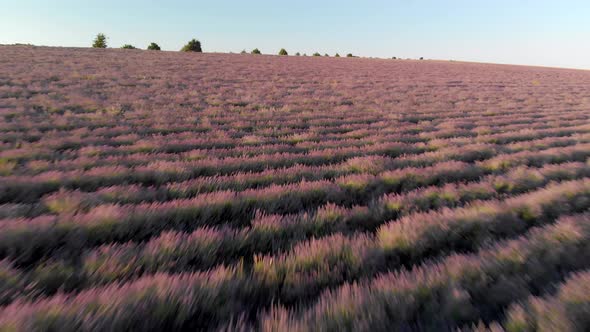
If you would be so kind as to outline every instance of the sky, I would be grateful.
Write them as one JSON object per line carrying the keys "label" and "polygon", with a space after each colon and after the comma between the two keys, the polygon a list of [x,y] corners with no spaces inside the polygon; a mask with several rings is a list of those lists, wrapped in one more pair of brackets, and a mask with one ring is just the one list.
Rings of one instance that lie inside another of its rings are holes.
{"label": "sky", "polygon": [[152,41],[157,43],[165,50],[179,50],[190,38],[200,39],[204,52],[237,52],[259,48],[263,53],[276,54],[283,47],[289,52],[343,54],[351,53],[362,56],[387,58],[396,57],[521,64],[590,69],[590,1],[502,0],[395,0],[386,1],[368,0],[306,0],[284,1],[272,0],[230,1],[226,0],[206,1],[171,0],[165,1],[137,0],[0,0],[0,44],[27,43],[38,45],[88,47],[97,33],[106,33],[110,47],[119,47],[127,43],[144,49]]}

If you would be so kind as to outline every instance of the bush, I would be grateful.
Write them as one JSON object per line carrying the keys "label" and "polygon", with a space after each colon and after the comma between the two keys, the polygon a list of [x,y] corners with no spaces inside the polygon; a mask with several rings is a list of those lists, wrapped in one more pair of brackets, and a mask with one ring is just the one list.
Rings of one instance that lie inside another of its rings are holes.
{"label": "bush", "polygon": [[161,49],[159,45],[153,42],[146,48],[149,50],[151,50],[160,51]]}
{"label": "bush", "polygon": [[336,52],[335,57],[339,58],[341,56],[337,53]]}
{"label": "bush", "polygon": [[283,47],[279,52],[278,54],[282,56],[287,56],[288,54],[288,53]]}
{"label": "bush", "polygon": [[106,40],[107,38],[105,34],[101,33],[99,33],[94,40],[93,43],[92,47],[95,48],[107,48],[107,44]]}
{"label": "bush", "polygon": [[197,39],[193,39],[187,43],[181,50],[183,52],[202,52],[201,44],[200,41],[196,40]]}
{"label": "bush", "polygon": [[261,53],[261,51],[257,48],[256,48],[252,50],[251,53],[251,54],[260,55]]}
{"label": "bush", "polygon": [[245,49],[241,51],[240,54],[247,54],[246,50]]}
{"label": "bush", "polygon": [[324,55],[325,57],[329,57],[329,54],[325,53]]}
{"label": "bush", "polygon": [[135,46],[128,44],[123,45],[121,48],[124,49],[136,49],[136,47],[133,47]]}
{"label": "bush", "polygon": [[321,54],[317,52],[316,52],[312,55],[315,56],[319,56],[317,57],[321,56]]}
{"label": "bush", "polygon": [[396,60],[398,58],[394,56],[394,57],[391,58],[394,60]]}
{"label": "bush", "polygon": [[294,55],[298,56],[302,55],[298,52]]}
{"label": "bush", "polygon": [[351,57],[349,58],[354,57],[352,53],[349,53],[349,55],[348,53],[346,57]]}

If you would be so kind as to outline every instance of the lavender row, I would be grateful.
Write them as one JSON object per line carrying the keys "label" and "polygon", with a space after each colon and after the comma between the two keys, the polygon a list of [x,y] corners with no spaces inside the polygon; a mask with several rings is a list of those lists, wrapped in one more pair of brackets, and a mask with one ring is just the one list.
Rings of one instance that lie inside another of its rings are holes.
{"label": "lavender row", "polygon": [[[458,326],[481,319],[489,309],[489,317],[496,317],[509,303],[526,297],[532,287],[542,287],[549,282],[562,278],[562,273],[586,267],[588,260],[580,261],[572,257],[590,255],[588,217],[584,216],[561,221],[555,225],[533,230],[525,237],[503,243],[474,255],[454,255],[438,263],[428,263],[412,270],[385,274],[367,282],[342,286],[336,290],[325,293],[317,303],[299,313],[277,307],[261,317],[258,326],[261,330],[329,330],[334,329],[357,330],[425,328],[439,326]],[[256,312],[251,312],[247,304],[262,308],[262,303],[268,306],[271,294],[266,293],[265,283],[248,277],[238,268],[220,268],[210,272],[174,275],[159,274],[121,285],[115,285],[84,291],[72,298],[61,295],[31,303],[15,302],[0,311],[0,327],[22,330],[64,330],[155,329],[210,328],[229,323],[232,329],[245,328]],[[541,273],[531,274],[532,265]],[[544,255],[549,248],[554,255]],[[488,296],[493,289],[495,297]]]}
{"label": "lavender row", "polygon": [[[17,177],[5,178],[4,186],[0,201],[9,202],[27,202],[47,193],[53,192],[63,187],[78,188],[89,190],[95,190],[104,186],[115,185],[123,181],[128,183],[139,182],[147,185],[187,179],[199,175],[210,174],[229,173],[245,168],[251,171],[262,171],[269,165],[276,167],[283,167],[289,165],[301,164],[302,160],[270,157],[263,159],[251,159],[249,163],[244,163],[244,159],[236,159],[233,164],[228,160],[218,160],[176,164],[172,163],[156,163],[153,168],[139,169],[129,169],[122,167],[110,167],[96,168],[90,171],[65,173],[51,172],[31,178]],[[428,166],[445,160],[458,160],[470,162],[492,157],[497,153],[492,147],[478,145],[469,147],[451,148],[435,152],[419,154],[401,157],[390,161],[386,159],[382,169],[401,168],[412,166]],[[563,161],[570,157],[575,161],[583,161],[586,157],[590,156],[588,144],[579,144],[574,146],[546,149],[538,156],[532,152],[519,152],[515,158],[508,155],[500,155],[484,164],[488,171],[495,171],[502,167],[502,163],[523,164],[535,162],[539,164],[546,160]],[[356,170],[354,164],[347,166],[345,161],[343,166],[351,171],[362,171],[363,168]],[[326,161],[324,155],[318,155],[316,159]],[[396,154],[405,153],[398,148]],[[332,155],[331,160],[337,157]]]}
{"label": "lavender row", "polygon": [[[211,268],[217,265],[255,257],[253,269],[258,278],[269,279],[277,283],[276,297],[283,303],[288,304],[314,299],[323,289],[349,281],[371,276],[378,272],[403,266],[411,266],[432,255],[456,251],[471,251],[490,241],[520,234],[535,225],[549,223],[559,215],[583,211],[590,208],[590,181],[582,180],[577,182],[568,182],[503,201],[478,202],[468,207],[423,214],[411,214],[379,230],[376,237],[357,235],[349,238],[338,234],[305,242],[309,236],[317,236],[364,227],[363,220],[384,218],[384,213],[358,207],[348,211],[330,205],[311,215],[304,215],[301,220],[267,216],[259,217],[250,228],[237,231],[228,229],[200,229],[190,234],[169,232],[151,240],[144,245],[132,243],[102,246],[84,255],[79,267],[57,262],[39,265],[28,277],[21,276],[23,282],[35,285],[31,289],[50,294],[58,289],[69,290],[134,279],[142,275],[160,272],[180,272]],[[403,226],[396,230],[392,230],[398,223],[415,225],[416,231]],[[264,256],[265,252],[283,251],[293,245],[293,251]],[[480,194],[481,186],[474,185],[469,188]],[[432,191],[421,190],[425,197],[429,197]],[[43,276],[53,275],[50,284]],[[526,211],[538,211],[538,215],[529,215]],[[354,219],[361,224],[351,224]]]}
{"label": "lavender row", "polygon": [[4,220],[0,225],[0,257],[17,257],[24,262],[37,259],[61,247],[83,247],[115,241],[126,241],[133,238],[140,241],[166,230],[174,229],[191,230],[199,226],[227,224],[239,226],[247,225],[255,212],[261,210],[267,213],[293,213],[330,203],[351,205],[369,201],[387,192],[407,191],[422,186],[462,180],[475,180],[482,175],[482,171],[468,164],[459,162],[446,162],[430,168],[409,168],[402,171],[383,172],[376,176],[351,176],[338,179],[334,182],[325,181],[305,182],[281,186],[272,186],[258,190],[253,189],[240,192],[223,191],[199,195],[190,199],[132,205],[100,205],[83,214],[52,216],[43,216],[33,219],[24,219]]}
{"label": "lavender row", "polygon": [[[208,150],[188,148],[182,148],[166,153],[162,153],[154,150],[149,142],[139,141],[135,143],[136,147],[132,154],[118,156],[112,149],[107,149],[103,146],[87,146],[73,152],[64,153],[58,159],[50,151],[42,152],[26,147],[1,152],[0,156],[12,162],[21,161],[29,158],[22,154],[42,153],[43,159],[36,158],[27,162],[26,166],[21,172],[36,174],[43,170],[66,170],[78,167],[91,168],[115,164],[125,166],[138,166],[147,164],[147,157],[151,160],[157,160],[176,161],[182,158],[191,159],[238,157],[248,156],[252,157],[263,154],[284,153],[296,155],[300,154],[317,152],[325,150],[328,152],[334,149],[340,151],[344,148],[364,147],[370,150],[372,145],[382,145],[387,142],[412,143],[427,142],[427,139],[416,139],[416,136],[405,136],[396,135],[392,137],[380,136],[365,142],[353,140],[349,143],[341,141],[331,145],[326,141],[313,145],[308,144],[284,145],[257,145],[256,136],[245,137],[253,143],[239,148],[225,148]],[[537,138],[535,133],[514,133],[516,143],[498,142],[493,143],[502,145],[506,144],[510,145],[547,140],[553,140],[554,146],[564,139],[573,138],[572,136],[583,137],[588,135],[583,131],[572,134],[561,132],[562,128],[554,135]],[[469,142],[473,144],[490,141],[479,135],[477,140],[472,139],[460,141],[463,144]],[[452,143],[458,143],[459,137],[455,137],[451,140],[447,140],[447,144]],[[445,140],[433,139],[439,144],[445,142]],[[57,159],[50,164],[49,159]],[[75,159],[67,158],[71,154]]]}
{"label": "lavender row", "polygon": [[237,172],[259,172],[269,168],[279,168],[300,165],[318,166],[341,162],[352,157],[370,154],[397,156],[408,153],[420,153],[424,151],[424,147],[392,143],[388,143],[366,149],[353,148],[335,150],[328,153],[321,151],[304,155],[296,155],[282,154],[262,156],[255,158],[230,158],[183,162],[155,162],[150,167],[146,166],[132,169],[120,166],[97,167],[86,171],[56,172],[47,172],[34,177],[16,176],[2,178],[3,189],[1,201],[26,201],[48,192],[56,191],[61,187],[83,189],[89,191],[101,187],[123,183],[140,183],[144,185],[152,185],[161,184],[171,181],[181,181],[200,176],[224,174],[231,174]]}
{"label": "lavender row", "polygon": [[265,331],[280,330],[419,330],[453,329],[480,321],[490,321],[502,316],[505,309],[509,304],[526,298],[533,292],[550,289],[552,283],[560,281],[571,271],[588,268],[590,263],[590,216],[586,214],[562,219],[556,224],[532,230],[524,237],[499,243],[474,255],[455,254],[437,263],[426,263],[420,267],[385,274],[368,281],[349,284],[325,293],[314,305],[299,312],[279,307],[275,308],[260,319],[258,328]]}
{"label": "lavender row", "polygon": [[[69,235],[78,232],[85,234],[82,247],[113,241],[128,241],[130,234],[136,234],[138,240],[148,238],[165,230],[190,230],[203,225],[218,225],[224,223],[239,225],[246,225],[257,209],[270,213],[292,213],[322,205],[330,202],[340,204],[357,204],[370,201],[383,193],[413,190],[421,186],[446,183],[462,180],[475,180],[485,173],[477,167],[456,162],[440,164],[431,168],[401,170],[381,173],[377,176],[363,175],[348,176],[333,182],[320,181],[281,186],[273,186],[258,190],[248,190],[241,192],[221,192],[199,195],[192,199],[146,204],[121,206],[113,205],[103,205],[90,209],[87,213],[73,215],[67,214],[57,217],[41,217],[29,220],[3,220],[0,236],[7,239],[6,246],[0,246],[0,257],[17,257],[24,262],[38,259],[40,255],[49,254],[59,246],[71,247]],[[65,212],[79,209],[81,201],[58,201],[53,209]],[[38,248],[21,239],[35,237]]]}
{"label": "lavender row", "polygon": [[[544,298],[538,297],[532,297],[525,302],[520,304],[515,304],[508,310],[507,317],[503,325],[507,331],[586,331],[590,329],[590,271],[586,270],[569,276],[565,282],[560,285],[555,295],[549,296]],[[492,324],[492,328],[502,328],[496,324]]]}

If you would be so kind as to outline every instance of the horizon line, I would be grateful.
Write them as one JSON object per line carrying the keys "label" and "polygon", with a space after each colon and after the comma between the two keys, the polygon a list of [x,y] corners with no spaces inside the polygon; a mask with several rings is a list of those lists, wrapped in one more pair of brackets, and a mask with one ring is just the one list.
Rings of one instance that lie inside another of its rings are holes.
{"label": "horizon line", "polygon": [[[590,68],[582,67],[566,67],[547,65],[519,63],[497,62],[492,62],[474,59],[440,59],[423,57],[422,60],[418,58],[387,57],[356,55],[350,51],[344,55],[340,55],[340,58],[347,58],[346,54],[351,53],[354,59],[377,60],[409,61],[427,61],[448,62],[474,64],[498,65],[505,66],[516,66],[551,69],[590,71]],[[84,49],[95,49],[91,46],[75,46],[53,45],[38,45],[30,43],[24,43],[20,42],[7,44],[0,43],[0,47],[19,47],[17,46],[32,47],[59,48]],[[195,53],[220,54],[247,55],[254,55],[249,52],[242,54],[241,51],[204,51]],[[309,57],[326,58],[325,55],[316,56],[310,55],[302,55],[298,56],[294,54],[288,54],[289,57]],[[285,56],[272,53],[262,53],[254,56],[270,56],[285,57]],[[158,52],[163,52],[186,53],[179,50],[162,49]],[[120,47],[108,47],[102,49],[113,50],[124,50]],[[137,49],[125,51],[147,51],[147,49],[137,47]],[[329,55],[329,58],[335,58],[335,55]],[[256,49],[257,47],[252,48]]]}

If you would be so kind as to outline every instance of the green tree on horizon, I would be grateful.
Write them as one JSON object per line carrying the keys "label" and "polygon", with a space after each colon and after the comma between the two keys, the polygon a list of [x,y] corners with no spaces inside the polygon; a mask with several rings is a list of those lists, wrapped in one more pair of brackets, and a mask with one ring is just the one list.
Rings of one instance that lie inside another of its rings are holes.
{"label": "green tree on horizon", "polygon": [[182,47],[181,51],[184,52],[196,52],[201,53],[202,51],[202,49],[200,41],[196,39],[191,39],[186,45]]}
{"label": "green tree on horizon", "polygon": [[147,47],[148,50],[152,50],[159,51],[161,50],[160,46],[157,43],[153,42]]}
{"label": "green tree on horizon", "polygon": [[107,39],[106,35],[102,33],[98,33],[93,42],[92,47],[95,48],[107,48]]}

